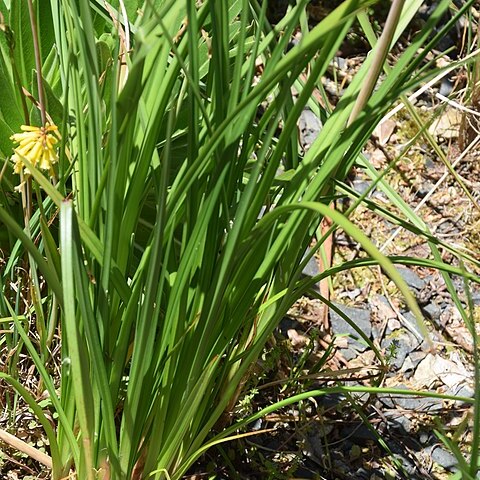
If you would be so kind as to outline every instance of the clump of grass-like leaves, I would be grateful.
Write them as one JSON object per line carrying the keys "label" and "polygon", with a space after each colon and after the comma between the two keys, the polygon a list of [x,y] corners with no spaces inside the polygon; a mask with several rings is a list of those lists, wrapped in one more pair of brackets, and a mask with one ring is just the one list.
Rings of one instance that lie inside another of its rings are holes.
{"label": "clump of grass-like leaves", "polygon": [[[4,169],[0,194],[0,222],[7,227],[0,240],[8,256],[1,280],[0,315],[15,325],[5,344],[29,351],[57,420],[54,428],[31,393],[16,379],[15,368],[1,374],[27,401],[45,429],[50,445],[54,480],[74,472],[79,479],[180,478],[204,450],[237,429],[238,425],[222,430],[247,375],[282,316],[310,285],[299,277],[323,216],[355,238],[369,255],[358,264],[377,263],[394,279],[414,312],[420,312],[390,260],[383,256],[366,236],[329,205],[346,176],[359,155],[377,122],[399,96],[432,74],[419,69],[429,50],[429,36],[450,2],[442,0],[422,30],[373,91],[388,51],[422,2],[393,2],[391,23],[333,111],[326,111],[312,94],[356,18],[373,2],[369,0],[347,0],[289,49],[290,38],[304,19],[307,0],[299,0],[274,29],[266,21],[266,3],[253,0],[157,0],[116,2],[55,0],[33,3],[39,35],[33,34],[26,2],[1,2],[3,34],[0,44],[0,149],[4,159],[12,154],[9,138],[24,124],[45,124],[44,112],[60,129],[59,160],[45,176],[25,155],[21,201],[14,190],[19,181],[9,163]],[[303,157],[298,147],[296,120],[306,105],[324,121],[319,137]],[[57,332],[61,342],[61,365],[51,361]],[[425,227],[404,220],[403,225],[424,234]],[[323,272],[323,276],[355,266],[355,262]],[[28,324],[35,324],[36,338],[29,334]],[[40,81],[35,52],[42,62]],[[436,266],[449,272],[438,256]],[[285,402],[308,397],[309,391]],[[207,441],[215,429],[221,433]]]}

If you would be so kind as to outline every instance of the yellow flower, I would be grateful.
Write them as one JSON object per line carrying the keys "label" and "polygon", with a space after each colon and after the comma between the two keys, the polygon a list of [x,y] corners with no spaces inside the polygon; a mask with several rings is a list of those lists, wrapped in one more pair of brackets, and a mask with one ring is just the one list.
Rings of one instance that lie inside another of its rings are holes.
{"label": "yellow flower", "polygon": [[47,123],[45,126],[39,127],[21,125],[22,133],[13,134],[10,138],[14,143],[19,145],[14,150],[12,160],[14,163],[14,171],[19,174],[23,168],[25,175],[30,173],[23,163],[23,159],[25,158],[36,167],[45,170],[50,170],[53,164],[58,161],[58,157],[55,145],[56,145],[60,136],[56,125],[51,125]]}

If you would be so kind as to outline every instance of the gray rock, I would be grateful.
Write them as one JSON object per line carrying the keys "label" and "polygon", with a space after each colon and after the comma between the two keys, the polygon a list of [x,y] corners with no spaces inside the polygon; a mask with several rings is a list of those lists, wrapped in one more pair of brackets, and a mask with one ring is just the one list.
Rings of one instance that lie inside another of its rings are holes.
{"label": "gray rock", "polygon": [[298,122],[299,130],[300,143],[304,149],[308,149],[313,143],[316,139],[322,127],[321,121],[319,119],[310,109],[304,109],[301,114]]}
{"label": "gray rock", "polygon": [[442,312],[442,308],[435,302],[433,302],[423,307],[423,309],[424,313],[431,319],[435,321],[438,321]]}
{"label": "gray rock", "polygon": [[400,274],[409,287],[416,290],[420,290],[426,286],[426,282],[418,276],[416,272],[409,268],[401,267],[397,269]]}
{"label": "gray rock", "polygon": [[383,203],[388,202],[388,198],[386,195],[386,194],[379,190],[376,190],[372,195],[373,198],[378,200]]}
{"label": "gray rock", "polygon": [[405,456],[401,454],[395,454],[394,457],[395,457],[397,461],[399,461],[405,474],[413,476],[416,475],[417,471],[416,467],[414,464],[410,459]]}
{"label": "gray rock", "polygon": [[420,362],[422,360],[426,357],[426,353],[422,351],[416,351],[409,354],[409,358],[415,369]]}
{"label": "gray rock", "polygon": [[320,274],[320,272],[317,260],[315,256],[311,258],[310,259],[307,264],[302,271],[303,275],[311,278],[316,276]]}
{"label": "gray rock", "polygon": [[384,414],[388,421],[388,426],[393,429],[397,431],[401,434],[411,433],[410,432],[412,428],[412,423],[410,419],[406,416],[394,410],[392,411],[385,411]]}
{"label": "gray rock", "polygon": [[[399,398],[398,397],[398,396],[393,397],[392,395],[388,394],[379,394],[377,397],[380,402],[385,406],[388,408],[393,409],[396,407],[396,404],[395,399]],[[402,389],[406,389],[407,387],[402,384],[401,384],[396,388]]]}
{"label": "gray rock", "polygon": [[396,318],[392,318],[388,320],[387,324],[386,333],[387,335],[392,333],[397,330],[401,329],[402,325],[399,320],[396,319]]}
{"label": "gray rock", "polygon": [[397,313],[393,310],[391,305],[387,298],[383,295],[377,295],[379,294],[373,296],[370,302],[376,311],[376,315],[381,322],[392,319],[397,319]]}
{"label": "gray rock", "polygon": [[372,338],[375,339],[379,338],[382,334],[383,336],[383,330],[382,325],[377,322],[376,322],[372,324]]}
{"label": "gray rock", "polygon": [[[379,395],[379,400],[386,406],[390,408],[399,408],[419,412],[430,412],[437,411],[442,409],[442,399],[423,397],[416,397],[408,395],[403,395],[399,394],[395,395],[390,394],[386,395]],[[400,389],[408,390],[408,387],[400,383],[397,388]]]}
{"label": "gray rock", "polygon": [[433,158],[428,156],[424,156],[424,163],[426,171],[434,171],[436,167],[437,164],[434,162]]}
{"label": "gray rock", "polygon": [[361,195],[365,194],[371,186],[372,182],[371,181],[363,180],[355,180],[352,182],[354,190]]}
{"label": "gray rock", "polygon": [[[444,343],[447,341],[446,340],[439,332],[435,331],[430,331],[429,334],[431,341],[433,344],[438,343]],[[422,351],[427,352],[431,350],[431,343],[429,343],[426,339],[421,343],[420,348]]]}
{"label": "gray rock", "polygon": [[439,93],[444,96],[448,96],[452,91],[453,87],[453,83],[451,79],[447,76],[444,76],[441,82]]}
{"label": "gray rock", "polygon": [[406,396],[404,397],[399,397],[397,401],[397,405],[405,409],[414,411],[419,412],[419,411],[430,412],[438,411],[442,409],[442,400],[437,398],[419,397]]}
{"label": "gray rock", "polygon": [[405,433],[410,433],[412,428],[412,423],[410,419],[403,415],[401,415],[396,419],[396,423],[402,428]]}
{"label": "gray rock", "polygon": [[[369,400],[371,396],[368,392],[351,392],[350,395],[353,400],[355,400],[356,404],[363,404],[369,401]],[[362,383],[358,383],[354,381],[355,382],[351,382],[351,386],[363,386]]]}
{"label": "gray rock", "polygon": [[[337,335],[345,334],[349,334],[349,346],[353,346],[357,350],[361,352],[365,351],[367,347],[356,330],[339,315],[330,308],[330,322],[333,333]],[[371,314],[370,310],[345,306],[340,304],[335,303],[336,306],[370,339],[372,333]]]}
{"label": "gray rock", "polygon": [[358,444],[363,444],[367,441],[376,441],[377,439],[376,435],[363,423],[355,423],[346,426],[340,430],[340,438],[347,438],[354,442],[358,442]]}
{"label": "gray rock", "polygon": [[259,419],[253,423],[254,424],[250,427],[252,431],[257,431],[261,429],[263,425],[263,423],[262,419]]}
{"label": "gray rock", "polygon": [[351,360],[355,358],[362,353],[361,351],[352,346],[353,347],[345,348],[340,348],[339,351],[342,355],[347,361]]}
{"label": "gray rock", "polygon": [[[474,372],[466,366],[465,362],[457,352],[452,352],[449,356],[449,358],[443,358],[442,356],[429,354],[426,358],[417,368],[416,377],[418,371],[425,361],[423,377],[428,380],[428,375],[432,375],[452,392],[457,393],[462,385],[468,385],[469,382],[473,383]],[[422,376],[419,375],[419,379],[422,380]]]}
{"label": "gray rock", "polygon": [[414,335],[417,343],[415,348],[421,345],[420,344],[423,339],[423,336],[419,328],[417,318],[409,311],[405,312],[402,312],[402,323],[408,330],[410,334]]}
{"label": "gray rock", "polygon": [[459,389],[455,392],[455,395],[470,398],[474,398],[475,394],[475,392],[470,386],[466,385],[461,385]]}
{"label": "gray rock", "polygon": [[389,336],[388,336],[382,341],[381,346],[385,350],[387,357],[389,355],[390,365],[400,370],[403,366],[407,356],[413,352],[420,342],[410,333],[404,329],[402,330],[398,330],[394,332]]}
{"label": "gray rock", "polygon": [[479,306],[480,304],[480,292],[475,292],[473,293],[472,294],[472,301],[475,306]]}
{"label": "gray rock", "polygon": [[[464,384],[462,385],[457,385],[456,388],[452,389],[453,391],[447,393],[452,393],[452,394],[460,397],[471,398],[473,399],[475,397],[475,393],[474,390],[469,386]],[[460,406],[464,405],[467,403],[459,400],[455,402],[455,405]]]}
{"label": "gray rock", "polygon": [[451,471],[457,470],[457,465],[458,463],[456,457],[450,452],[439,446],[432,446],[434,447],[427,448],[425,453],[429,454],[432,460],[445,469]]}
{"label": "gray rock", "polygon": [[404,361],[402,366],[401,367],[400,371],[404,374],[405,378],[410,378],[413,374],[415,370],[415,367],[410,357],[411,356],[407,356]]}
{"label": "gray rock", "polygon": [[432,442],[436,437],[430,432],[425,431],[421,431],[419,434],[419,440],[421,444],[425,445]]}
{"label": "gray rock", "polygon": [[[305,277],[312,278],[320,274],[320,270],[319,267],[318,262],[315,256],[311,257],[313,258],[310,258],[307,264],[302,271],[302,276]],[[320,293],[320,286],[319,282],[316,282],[311,288],[318,293]]]}
{"label": "gray rock", "polygon": [[335,62],[337,67],[342,70],[346,70],[348,68],[347,61],[345,58],[339,56],[335,56],[337,57],[334,57],[334,62]]}

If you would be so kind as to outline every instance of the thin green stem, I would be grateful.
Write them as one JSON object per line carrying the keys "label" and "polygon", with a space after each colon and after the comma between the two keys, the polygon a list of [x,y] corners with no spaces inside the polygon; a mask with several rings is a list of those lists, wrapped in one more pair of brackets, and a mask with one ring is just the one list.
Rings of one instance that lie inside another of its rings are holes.
{"label": "thin green stem", "polygon": [[379,39],[371,67],[363,85],[359,93],[355,104],[351,112],[348,122],[348,126],[352,124],[356,119],[367,103],[373,91],[388,54],[395,31],[398,25],[405,0],[394,0],[390,9],[382,34]]}
{"label": "thin green stem", "polygon": [[37,81],[39,101],[42,123],[43,127],[47,124],[46,113],[45,95],[42,76],[42,65],[38,32],[36,22],[36,17],[33,6],[32,0],[28,0],[28,5],[30,20],[34,49]]}

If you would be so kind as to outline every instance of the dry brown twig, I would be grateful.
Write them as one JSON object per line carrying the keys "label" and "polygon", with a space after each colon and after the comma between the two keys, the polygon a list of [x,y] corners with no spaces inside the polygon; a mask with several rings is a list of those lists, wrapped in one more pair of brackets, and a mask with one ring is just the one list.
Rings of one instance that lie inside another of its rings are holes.
{"label": "dry brown twig", "polygon": [[52,468],[52,458],[48,455],[40,451],[34,447],[28,444],[22,440],[0,428],[0,440],[17,450],[27,455],[45,466],[50,469]]}

